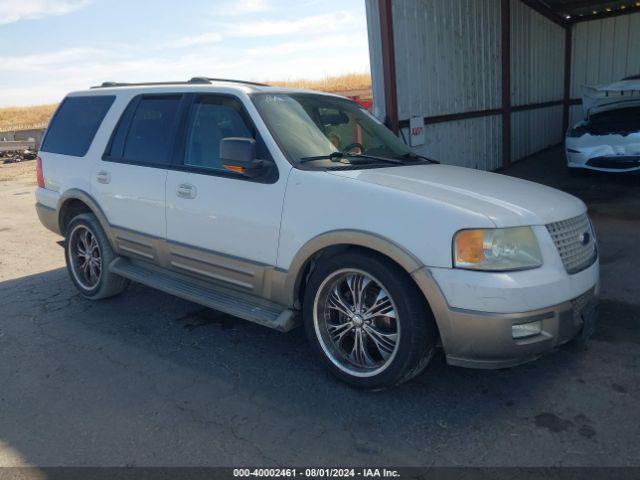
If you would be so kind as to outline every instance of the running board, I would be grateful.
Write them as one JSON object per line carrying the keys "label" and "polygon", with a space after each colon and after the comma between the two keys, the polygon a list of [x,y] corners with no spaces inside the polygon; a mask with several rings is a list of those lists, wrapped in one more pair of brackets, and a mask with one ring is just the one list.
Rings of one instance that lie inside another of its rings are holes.
{"label": "running board", "polygon": [[171,272],[118,257],[109,266],[110,271],[120,276],[176,296],[237,317],[283,332],[289,331],[297,325],[296,312],[270,301],[228,288],[210,283],[204,283],[181,274]]}

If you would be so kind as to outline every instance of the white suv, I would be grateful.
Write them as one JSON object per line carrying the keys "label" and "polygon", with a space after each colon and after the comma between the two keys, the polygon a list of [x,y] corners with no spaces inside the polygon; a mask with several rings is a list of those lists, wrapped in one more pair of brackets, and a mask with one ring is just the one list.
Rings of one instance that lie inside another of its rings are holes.
{"label": "white suv", "polygon": [[95,300],[121,293],[131,280],[277,330],[288,331],[302,321],[313,349],[335,375],[356,386],[373,389],[395,385],[414,376],[426,366],[440,342],[449,364],[477,368],[509,367],[532,359],[579,335],[588,335],[594,326],[599,273],[598,256],[594,233],[583,202],[569,195],[540,185],[492,173],[442,165],[416,154],[359,104],[334,95],[270,87],[246,82],[195,78],[189,81],[160,84],[108,84],[67,95],[53,117],[38,158],[37,212],[44,226],[65,236],[65,254],[71,279],[83,296]]}

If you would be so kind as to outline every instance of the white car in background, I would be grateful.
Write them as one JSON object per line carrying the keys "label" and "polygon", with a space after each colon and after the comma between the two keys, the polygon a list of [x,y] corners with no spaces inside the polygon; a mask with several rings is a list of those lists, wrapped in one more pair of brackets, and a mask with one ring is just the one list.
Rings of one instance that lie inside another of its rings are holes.
{"label": "white car in background", "polygon": [[640,170],[640,75],[626,78],[620,82],[594,87],[586,87],[582,105],[588,117],[567,131],[566,146],[567,165],[571,169],[585,169],[610,172],[627,172]]}

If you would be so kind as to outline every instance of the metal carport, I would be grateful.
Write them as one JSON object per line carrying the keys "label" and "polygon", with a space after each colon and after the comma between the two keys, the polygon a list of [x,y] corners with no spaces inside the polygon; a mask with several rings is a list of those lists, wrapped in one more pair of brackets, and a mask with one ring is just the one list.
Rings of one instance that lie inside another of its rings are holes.
{"label": "metal carport", "polygon": [[608,83],[640,72],[640,1],[534,0],[366,0],[375,114],[401,135],[420,153],[436,157],[446,163],[493,170],[562,142],[568,125],[575,123],[581,116],[581,85]]}

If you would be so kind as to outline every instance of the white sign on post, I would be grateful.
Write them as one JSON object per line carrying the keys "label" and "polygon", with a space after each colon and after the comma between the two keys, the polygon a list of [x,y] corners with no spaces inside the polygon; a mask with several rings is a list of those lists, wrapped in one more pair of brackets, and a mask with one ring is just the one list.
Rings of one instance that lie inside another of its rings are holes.
{"label": "white sign on post", "polygon": [[418,116],[410,117],[410,146],[414,147],[417,146],[425,144],[424,126],[424,122],[423,118]]}

